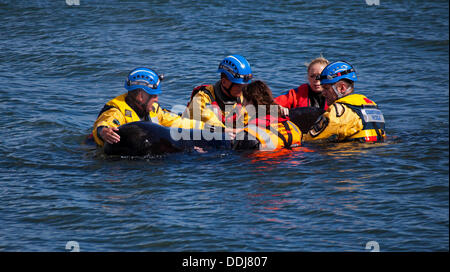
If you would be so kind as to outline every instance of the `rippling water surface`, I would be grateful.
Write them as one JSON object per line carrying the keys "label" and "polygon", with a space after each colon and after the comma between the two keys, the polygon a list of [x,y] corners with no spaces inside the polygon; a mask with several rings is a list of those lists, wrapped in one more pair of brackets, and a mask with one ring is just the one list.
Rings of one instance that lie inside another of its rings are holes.
{"label": "rippling water surface", "polygon": [[[363,1],[349,1],[341,6],[332,1],[81,1],[79,6],[68,6],[65,1],[0,1],[0,109],[3,117],[0,122],[0,251],[64,251],[67,241],[77,241],[82,251],[364,251],[367,241],[378,241],[381,251],[448,251],[449,209],[449,74],[448,1],[381,1],[380,6],[369,6]],[[190,153],[136,160],[108,158],[83,142],[104,103],[123,92],[123,81],[129,70],[141,65],[149,66],[166,75],[160,100],[163,106],[185,105],[193,87],[203,83],[214,83],[218,78],[216,71],[220,59],[233,52],[247,57],[257,78],[265,80],[277,95],[306,81],[304,63],[322,54],[330,60],[347,60],[355,66],[358,73],[357,91],[377,101],[384,113],[389,140],[382,144],[307,144],[294,151],[244,153],[216,151],[204,154]]]}

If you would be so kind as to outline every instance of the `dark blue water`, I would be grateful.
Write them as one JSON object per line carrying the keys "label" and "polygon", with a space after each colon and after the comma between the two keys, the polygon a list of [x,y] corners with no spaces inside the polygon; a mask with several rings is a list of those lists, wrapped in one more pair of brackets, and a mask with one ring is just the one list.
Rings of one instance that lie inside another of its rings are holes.
{"label": "dark blue water", "polygon": [[[366,242],[377,241],[381,251],[449,251],[449,74],[448,1],[381,1],[380,6],[369,6],[363,1],[347,1],[341,5],[334,1],[81,1],[79,6],[68,6],[65,1],[0,1],[0,128],[0,251],[65,251],[67,241],[78,241],[81,251],[365,251]],[[308,144],[296,151],[253,153],[220,152],[175,154],[156,158],[114,160],[82,143],[105,102],[124,92],[123,81],[130,70],[138,66],[149,66],[166,75],[160,100],[163,106],[185,105],[193,87],[203,83],[214,83],[218,78],[217,65],[227,54],[241,54],[247,57],[257,78],[265,80],[277,95],[306,81],[304,63],[322,54],[330,60],[347,60],[355,66],[358,73],[357,91],[376,101],[384,113],[389,140],[383,144]]]}

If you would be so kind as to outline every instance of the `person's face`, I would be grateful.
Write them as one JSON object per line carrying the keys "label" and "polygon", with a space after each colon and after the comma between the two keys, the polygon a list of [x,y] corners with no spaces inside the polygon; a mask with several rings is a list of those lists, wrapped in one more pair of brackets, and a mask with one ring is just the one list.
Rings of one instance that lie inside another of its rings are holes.
{"label": "person's face", "polygon": [[332,84],[325,84],[323,85],[322,86],[322,90],[323,88],[322,94],[325,98],[327,103],[327,105],[331,105],[337,100],[337,96],[332,87]]}
{"label": "person's face", "polygon": [[349,86],[345,83],[343,81],[339,81],[334,84],[326,84],[322,85],[323,91],[322,90],[322,95],[326,98],[327,104],[330,105],[335,102],[338,98],[338,97],[332,86],[334,85],[337,92],[343,95],[344,95],[348,94],[348,90]]}
{"label": "person's face", "polygon": [[158,101],[158,95],[149,95],[150,97],[150,99],[147,105],[147,112],[149,112],[153,110],[154,110],[153,107],[153,103],[157,103]]}
{"label": "person's face", "polygon": [[151,95],[143,91],[141,92],[141,96],[139,96],[140,100],[141,103],[145,103],[148,99],[148,103],[146,105],[146,112],[151,112],[153,109],[153,103],[158,102],[158,95]]}
{"label": "person's face", "polygon": [[234,83],[234,84],[229,80],[225,77],[224,77],[220,80],[222,80],[222,87],[226,89],[227,89],[233,84],[233,85],[230,91],[230,95],[233,97],[240,97],[242,93],[242,90],[245,85],[246,84],[238,84]]}
{"label": "person's face", "polygon": [[308,73],[308,81],[310,86],[313,91],[319,93],[323,91],[322,85],[320,85],[320,80],[316,80],[316,77],[320,75],[325,66],[324,64],[317,63],[313,65],[312,65],[309,70]]}

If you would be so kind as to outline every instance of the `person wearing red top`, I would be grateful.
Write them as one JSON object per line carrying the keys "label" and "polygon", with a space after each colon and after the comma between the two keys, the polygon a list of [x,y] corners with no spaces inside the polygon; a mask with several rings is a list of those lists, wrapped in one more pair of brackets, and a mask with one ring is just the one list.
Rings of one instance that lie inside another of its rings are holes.
{"label": "person wearing red top", "polygon": [[[275,98],[275,102],[284,108],[289,109],[300,107],[313,107],[320,108],[326,110],[328,106],[325,99],[322,95],[323,88],[320,83],[316,78],[329,63],[328,60],[322,57],[320,57],[311,61],[307,66],[308,79],[308,83],[303,84],[296,88],[292,89],[285,93]],[[283,110],[286,114],[288,111]]]}

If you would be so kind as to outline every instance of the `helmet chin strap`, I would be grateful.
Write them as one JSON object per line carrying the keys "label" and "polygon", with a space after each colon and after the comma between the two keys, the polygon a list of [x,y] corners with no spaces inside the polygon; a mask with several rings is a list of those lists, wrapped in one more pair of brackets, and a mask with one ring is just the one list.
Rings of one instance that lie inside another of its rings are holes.
{"label": "helmet chin strap", "polygon": [[351,86],[348,87],[344,93],[339,92],[334,84],[332,86],[333,91],[336,93],[338,99],[342,98],[342,97],[350,92],[351,92],[352,88]]}

